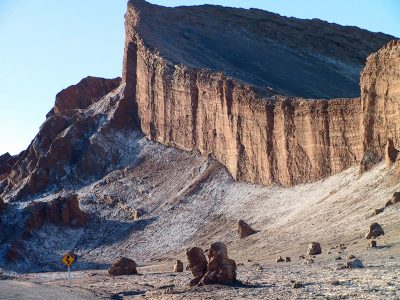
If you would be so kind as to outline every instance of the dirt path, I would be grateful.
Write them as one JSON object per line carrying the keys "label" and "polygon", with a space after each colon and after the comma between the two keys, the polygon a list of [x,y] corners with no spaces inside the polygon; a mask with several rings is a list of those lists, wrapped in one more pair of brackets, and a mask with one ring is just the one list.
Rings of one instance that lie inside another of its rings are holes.
{"label": "dirt path", "polygon": [[65,287],[51,287],[44,285],[25,281],[7,280],[0,280],[0,299],[5,299],[9,300],[13,299],[24,300],[45,299],[76,300],[98,299],[86,291],[77,289],[72,289]]}

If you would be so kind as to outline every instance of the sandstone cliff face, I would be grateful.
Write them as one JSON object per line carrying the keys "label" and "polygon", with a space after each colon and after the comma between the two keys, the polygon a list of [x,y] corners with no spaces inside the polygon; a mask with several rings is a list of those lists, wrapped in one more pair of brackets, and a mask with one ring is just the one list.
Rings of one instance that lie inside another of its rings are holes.
{"label": "sandstone cliff face", "polygon": [[366,65],[361,75],[361,80],[360,84],[362,94],[361,98],[362,102],[362,123],[363,155],[366,157],[375,157],[381,160],[385,154],[385,148],[388,143],[390,144],[391,152],[400,149],[400,41],[398,40],[389,43],[379,51],[369,56],[367,60]]}
{"label": "sandstone cliff face", "polygon": [[130,98],[136,101],[141,129],[148,138],[167,145],[190,151],[197,151],[205,155],[211,155],[226,166],[234,178],[261,184],[268,184],[275,182],[288,186],[299,183],[313,181],[331,175],[359,162],[361,158],[362,148],[360,141],[361,104],[359,98],[349,99],[317,100],[278,96],[260,92],[256,89],[220,73],[174,64],[147,45],[142,37],[141,12],[137,6],[130,5],[126,17],[126,35],[125,58],[123,79],[131,92]]}

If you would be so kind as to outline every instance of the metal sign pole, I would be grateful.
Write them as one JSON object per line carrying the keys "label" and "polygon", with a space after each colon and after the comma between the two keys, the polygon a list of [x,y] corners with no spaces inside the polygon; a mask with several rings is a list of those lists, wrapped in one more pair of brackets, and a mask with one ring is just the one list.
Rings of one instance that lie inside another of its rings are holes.
{"label": "metal sign pole", "polygon": [[70,266],[68,266],[68,274],[69,284],[71,287],[71,277],[70,270]]}

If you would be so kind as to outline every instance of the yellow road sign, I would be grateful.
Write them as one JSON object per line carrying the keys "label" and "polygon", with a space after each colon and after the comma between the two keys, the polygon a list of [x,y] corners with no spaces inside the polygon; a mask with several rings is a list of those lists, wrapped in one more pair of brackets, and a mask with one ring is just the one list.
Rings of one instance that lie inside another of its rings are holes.
{"label": "yellow road sign", "polygon": [[62,261],[65,265],[69,267],[75,260],[75,256],[74,255],[70,253],[66,253],[66,255],[65,253],[62,259]]}

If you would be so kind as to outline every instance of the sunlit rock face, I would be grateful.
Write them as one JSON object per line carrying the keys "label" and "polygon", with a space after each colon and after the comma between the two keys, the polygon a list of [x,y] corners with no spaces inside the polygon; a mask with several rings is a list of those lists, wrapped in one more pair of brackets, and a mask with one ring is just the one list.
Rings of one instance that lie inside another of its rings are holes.
{"label": "sunlit rock face", "polygon": [[[234,178],[261,184],[279,183],[286,186],[317,180],[339,172],[361,161],[363,152],[362,119],[361,98],[348,98],[359,95],[359,73],[367,56],[393,37],[313,20],[309,21],[284,18],[273,14],[256,10],[251,11],[210,6],[171,9],[148,4],[144,0],[129,1],[126,17],[126,37],[123,80],[126,84],[128,98],[135,102],[137,124],[148,138],[164,144],[214,157],[226,166]],[[320,35],[329,30],[331,36],[322,42],[316,43]],[[276,30],[260,30],[262,21],[272,25]],[[338,42],[343,46],[341,50],[333,51]],[[304,39],[295,33],[299,31],[308,38]],[[286,24],[285,29],[279,28],[278,24]],[[324,98],[317,100],[304,98]],[[264,55],[257,56],[260,50]]]}

